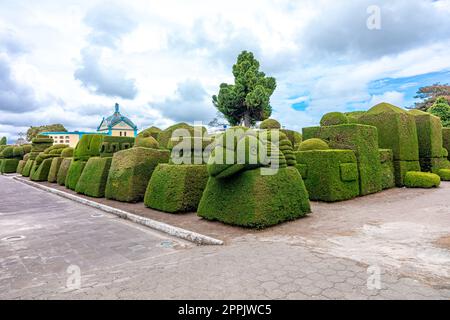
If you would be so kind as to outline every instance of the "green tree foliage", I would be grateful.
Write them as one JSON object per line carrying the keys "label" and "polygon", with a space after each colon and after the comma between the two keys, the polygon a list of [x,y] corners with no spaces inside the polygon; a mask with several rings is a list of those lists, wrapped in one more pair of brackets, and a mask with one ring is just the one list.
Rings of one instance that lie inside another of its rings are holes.
{"label": "green tree foliage", "polygon": [[437,83],[430,86],[423,87],[419,88],[419,89],[415,98],[418,99],[422,99],[423,101],[415,103],[414,109],[415,108],[423,111],[427,111],[436,101],[438,97],[444,97],[450,104],[450,85],[446,84],[441,84]]}
{"label": "green tree foliage", "polygon": [[0,141],[0,145],[7,145],[7,139],[5,136],[1,138]]}
{"label": "green tree foliage", "polygon": [[438,97],[435,102],[427,111],[432,114],[440,118],[442,123],[443,127],[450,127],[450,107],[449,103],[445,97]]}
{"label": "green tree foliage", "polygon": [[52,124],[48,125],[36,126],[31,126],[27,131],[27,140],[30,141],[38,135],[39,133],[44,132],[67,132],[67,129],[61,124]]}
{"label": "green tree foliage", "polygon": [[225,117],[232,126],[243,125],[247,127],[254,125],[258,121],[262,121],[269,118],[272,112],[270,104],[270,97],[276,88],[276,80],[272,77],[266,77],[265,73],[259,71],[260,65],[251,52],[243,51],[238,57],[237,62],[233,67],[233,73],[235,80],[234,84],[221,83],[219,94],[212,97],[215,106]]}

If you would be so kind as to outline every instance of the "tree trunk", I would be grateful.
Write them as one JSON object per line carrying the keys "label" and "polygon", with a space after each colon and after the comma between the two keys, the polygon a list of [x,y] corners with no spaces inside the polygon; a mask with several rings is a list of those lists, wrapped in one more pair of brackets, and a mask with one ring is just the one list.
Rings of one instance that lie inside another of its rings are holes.
{"label": "tree trunk", "polygon": [[248,111],[244,113],[244,126],[249,128],[251,127],[251,123],[250,114]]}

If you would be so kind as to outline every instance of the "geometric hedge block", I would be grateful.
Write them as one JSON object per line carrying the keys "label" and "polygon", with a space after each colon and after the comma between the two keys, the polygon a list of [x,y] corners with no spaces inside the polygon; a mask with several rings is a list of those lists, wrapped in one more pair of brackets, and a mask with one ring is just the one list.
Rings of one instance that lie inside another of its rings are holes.
{"label": "geometric hedge block", "polygon": [[442,124],[440,118],[428,113],[418,110],[413,110],[408,113],[413,115],[415,119],[417,129],[417,133],[419,146],[419,158],[440,158],[442,155],[443,140],[442,137]]}
{"label": "geometric hedge block", "polygon": [[168,163],[170,156],[170,150],[165,150],[137,147],[114,153],[107,181],[105,193],[106,198],[126,202],[137,202],[142,201],[149,181],[153,171],[159,163]]}
{"label": "geometric hedge block", "polygon": [[30,179],[33,181],[47,181],[48,177],[53,158],[49,158],[44,160],[38,165],[36,161],[30,173]]}
{"label": "geometric hedge block", "polygon": [[58,185],[64,186],[69,169],[73,160],[73,158],[63,158],[63,159],[60,165],[57,176],[57,181]]}
{"label": "geometric hedge block", "polygon": [[19,159],[2,159],[2,163],[0,169],[1,173],[15,173],[17,169],[19,163]]}
{"label": "geometric hedge block", "polygon": [[359,123],[377,127],[378,131],[378,139],[379,147],[383,149],[392,149],[395,162],[396,161],[415,161],[419,160],[419,147],[415,117],[402,109],[386,103],[382,103],[375,106],[364,114],[358,119]]}
{"label": "geometric hedge block", "polygon": [[381,170],[382,171],[381,178],[382,186],[383,190],[388,189],[395,187],[395,172],[394,167],[392,150],[390,149],[379,149],[380,156]]}
{"label": "geometric hedge block", "polygon": [[357,159],[359,174],[359,183],[360,195],[366,195],[378,192],[382,190],[381,181],[381,169],[378,148],[378,141],[377,128],[370,126],[358,124],[344,124],[342,125],[303,128],[303,139],[306,140],[314,138],[318,138],[323,140],[329,145],[331,149],[348,150],[353,150]]}
{"label": "geometric hedge block", "polygon": [[88,161],[79,160],[76,160],[72,161],[67,173],[65,184],[66,188],[73,190],[75,190],[76,186],[85,166],[87,162]]}
{"label": "geometric hedge block", "polygon": [[30,176],[30,172],[33,166],[35,161],[31,159],[29,159],[26,163],[21,173],[23,177],[28,177]]}
{"label": "geometric hedge block", "polygon": [[450,128],[443,128],[442,130],[443,142],[443,146],[447,151],[448,149],[448,160],[450,160]]}
{"label": "geometric hedge block", "polygon": [[263,228],[302,217],[311,212],[307,191],[298,170],[294,167],[280,168],[275,175],[263,175],[260,169],[247,170],[228,178],[218,179],[210,176],[199,204],[197,214],[204,219],[222,222],[228,224],[252,228]]}
{"label": "geometric hedge block", "polygon": [[359,196],[359,175],[356,157],[354,152],[350,150],[316,150],[314,151],[309,151],[295,152],[297,160],[299,171],[307,171],[307,175],[302,175],[310,200],[318,201],[333,202],[351,199]]}
{"label": "geometric hedge block", "polygon": [[112,157],[91,157],[87,162],[81,175],[77,183],[75,190],[78,193],[84,194],[88,196],[99,198],[104,198],[107,179],[112,160]]}
{"label": "geometric hedge block", "polygon": [[20,160],[16,170],[16,173],[21,174],[25,165],[27,161],[23,160]]}
{"label": "geometric hedge block", "polygon": [[48,182],[55,183],[57,182],[57,177],[60,166],[63,160],[63,158],[59,157],[55,158],[53,158],[52,161],[49,172],[47,180]]}
{"label": "geometric hedge block", "polygon": [[184,212],[191,212],[196,211],[209,177],[206,165],[181,165],[159,164],[154,171],[149,182],[145,195],[144,204],[148,207],[165,212],[173,213]]}

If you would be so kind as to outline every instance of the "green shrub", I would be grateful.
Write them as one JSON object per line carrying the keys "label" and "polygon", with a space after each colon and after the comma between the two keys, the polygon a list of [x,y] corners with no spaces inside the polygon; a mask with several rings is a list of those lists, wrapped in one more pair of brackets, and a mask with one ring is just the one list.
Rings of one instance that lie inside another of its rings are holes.
{"label": "green shrub", "polygon": [[160,163],[167,163],[169,159],[170,153],[168,150],[162,150],[137,147],[131,149],[120,151],[114,154],[107,182],[105,193],[106,198],[113,199],[125,202],[140,202],[143,198],[150,178],[156,166]]}
{"label": "green shrub", "polygon": [[361,195],[365,195],[378,192],[382,190],[381,179],[381,168],[378,149],[377,129],[371,126],[356,124],[341,125],[322,127],[303,128],[303,138],[306,139],[318,138],[323,140],[333,149],[349,149],[354,151],[357,158],[358,163]]}
{"label": "green shrub", "polygon": [[105,192],[106,184],[112,160],[112,157],[93,157],[88,160],[86,165],[76,186],[75,191],[78,193],[84,194],[92,197],[101,198],[105,196]]}
{"label": "green shrub", "polygon": [[137,137],[144,137],[142,138],[148,137],[152,137],[156,140],[158,140],[159,135],[162,130],[156,127],[152,126],[152,127],[146,129],[140,132]]}
{"label": "green shrub", "polygon": [[442,181],[450,181],[450,169],[440,169],[438,172],[438,174],[440,177]]}
{"label": "green shrub", "polygon": [[[184,129],[188,131],[189,132],[189,136],[193,137],[195,134],[194,127],[189,125],[185,123],[179,123],[170,127],[159,133],[158,138],[159,146],[162,148],[167,148],[168,146],[169,140],[173,137],[173,133],[178,129]],[[206,133],[206,128],[202,127],[201,128],[197,128],[199,136]]]}
{"label": "green shrub", "polygon": [[[450,128],[444,128],[442,130],[443,142],[443,146],[450,154]],[[450,161],[450,155],[448,154],[447,153],[447,157]]]}
{"label": "green shrub", "polygon": [[26,154],[30,153],[32,149],[32,145],[28,144],[26,145],[22,145],[21,147],[23,148],[24,152],[24,154]]}
{"label": "green shrub", "polygon": [[145,137],[139,137],[139,135],[136,139],[136,141],[135,146],[138,147],[150,148],[157,149],[159,148],[159,144],[156,139],[151,136]]}
{"label": "green shrub", "polygon": [[349,123],[358,123],[359,118],[367,112],[365,111],[351,111],[353,112],[349,112],[343,113],[347,116],[348,122]]}
{"label": "green shrub", "polygon": [[433,105],[426,111],[438,117],[441,121],[443,126],[446,127],[450,127],[450,106],[448,102],[446,97],[438,97]]}
{"label": "green shrub", "polygon": [[7,147],[3,149],[2,154],[3,158],[13,158],[14,156],[14,147],[10,146],[7,146]]}
{"label": "green shrub", "polygon": [[359,185],[359,175],[356,157],[354,152],[350,150],[316,150],[308,151],[296,152],[297,162],[297,167],[303,179],[309,194],[309,199],[312,200],[331,202],[346,200],[354,198],[360,194]]}
{"label": "green shrub", "polygon": [[349,120],[346,115],[340,112],[332,112],[324,115],[321,120],[320,123],[321,126],[332,126],[337,125],[348,124]]}
{"label": "green shrub", "polygon": [[74,160],[80,160],[87,161],[91,157],[100,156],[100,150],[105,136],[97,134],[87,134],[82,136],[74,150]]}
{"label": "green shrub", "polygon": [[77,183],[80,178],[87,161],[81,160],[73,160],[71,164],[67,173],[65,184],[66,188],[68,188],[72,190],[75,190]]}
{"label": "green shrub", "polygon": [[159,164],[153,173],[149,182],[145,195],[144,202],[147,207],[170,213],[187,212],[196,211],[207,182],[209,176],[205,165],[179,165]]}
{"label": "green shrub", "polygon": [[380,148],[388,149],[392,149],[395,162],[396,161],[419,161],[419,147],[415,117],[402,109],[386,103],[382,103],[375,106],[358,119],[360,123],[377,127],[378,131],[378,142]]}
{"label": "green shrub", "polygon": [[109,136],[104,136],[100,151],[100,156],[103,157],[112,157],[114,153],[119,151],[128,149],[134,146],[135,142],[135,138],[131,137]]}
{"label": "green shrub", "polygon": [[303,140],[302,135],[302,134],[296,131],[290,130],[286,130],[284,129],[280,131],[283,132],[291,142],[294,152],[299,150],[299,147]]}
{"label": "green shrub", "polygon": [[211,138],[203,137],[182,137],[178,138],[173,138],[169,140],[167,147],[171,152],[171,157],[169,163],[184,164],[204,164],[208,161],[210,154],[211,145],[213,144],[213,140]]}
{"label": "green shrub", "polygon": [[411,188],[428,188],[439,187],[440,185],[441,180],[439,176],[440,175],[435,175],[437,174],[421,172],[410,171],[406,173],[404,182],[406,187]]}
{"label": "green shrub", "polygon": [[419,147],[419,158],[438,158],[442,157],[442,149],[443,145],[442,132],[442,126],[441,122],[439,118],[428,113],[418,110],[411,110],[409,113],[413,115],[415,119],[416,124]]}
{"label": "green shrub", "polygon": [[13,157],[16,158],[22,159],[25,154],[24,148],[20,146],[17,146],[13,148]]}
{"label": "green shrub", "polygon": [[420,163],[417,161],[394,161],[395,180],[396,186],[400,187],[405,186],[405,176],[407,172],[412,171],[419,172],[421,169]]}
{"label": "green shrub", "polygon": [[73,157],[74,149],[75,148],[69,147],[65,148],[61,151],[61,157],[64,158],[71,158]]}
{"label": "green shrub", "polygon": [[382,188],[383,190],[388,189],[395,187],[395,174],[393,158],[392,150],[390,149],[379,149],[381,168],[381,180]]}
{"label": "green shrub", "polygon": [[51,164],[49,171],[48,177],[47,181],[52,183],[56,183],[59,169],[63,160],[63,158],[61,157],[56,157],[58,158],[53,158]]}
{"label": "green shrub", "polygon": [[262,121],[260,125],[260,129],[266,129],[264,130],[275,129],[281,129],[281,125],[277,120],[273,119],[268,119],[263,121]]}
{"label": "green shrub", "polygon": [[20,160],[16,170],[16,173],[21,174],[22,174],[23,169],[27,161],[25,160]]}
{"label": "green shrub", "polygon": [[45,137],[39,136],[38,137],[33,139],[32,142],[32,147],[30,152],[34,153],[38,153],[42,152],[49,147],[51,147],[53,144],[53,139]]}
{"label": "green shrub", "polygon": [[63,159],[59,168],[57,176],[57,181],[58,185],[60,185],[64,186],[65,184],[65,183],[69,169],[73,160],[73,158],[63,158]]}
{"label": "green shrub", "polygon": [[2,161],[0,169],[1,173],[15,173],[17,169],[17,167],[19,163],[19,159],[13,158],[11,159],[2,159]]}
{"label": "green shrub", "polygon": [[47,181],[49,173],[53,158],[46,158],[48,159],[44,159],[39,165],[35,160],[35,162],[30,173],[30,179],[33,181]]}
{"label": "green shrub", "polygon": [[300,144],[298,150],[301,151],[307,151],[322,150],[326,150],[330,149],[330,148],[326,142],[320,139],[316,138],[312,138],[304,141]]}
{"label": "green shrub", "polygon": [[22,176],[24,177],[28,177],[30,176],[30,172],[34,164],[34,160],[30,159],[28,159],[22,171]]}
{"label": "green shrub", "polygon": [[285,221],[293,220],[306,215],[311,212],[307,192],[301,177],[297,170],[293,167],[278,169],[277,175],[261,175],[261,169],[248,170],[227,179],[218,179],[210,177],[198,207],[198,215],[208,220],[217,220],[228,224],[254,228],[263,228],[278,224]]}

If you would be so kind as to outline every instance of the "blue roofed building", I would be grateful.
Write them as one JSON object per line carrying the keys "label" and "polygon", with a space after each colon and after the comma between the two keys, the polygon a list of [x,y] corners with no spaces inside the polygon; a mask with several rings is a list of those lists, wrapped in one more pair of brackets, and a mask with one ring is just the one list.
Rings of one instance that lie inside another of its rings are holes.
{"label": "blue roofed building", "polygon": [[65,132],[44,132],[39,134],[44,135],[51,137],[54,141],[54,144],[67,144],[71,147],[75,147],[76,145],[83,135],[90,134],[102,134],[114,136],[135,137],[137,134],[138,127],[128,118],[120,113],[120,106],[116,102],[115,106],[114,113],[106,118],[104,117],[97,128],[97,132],[83,132],[79,131]]}

